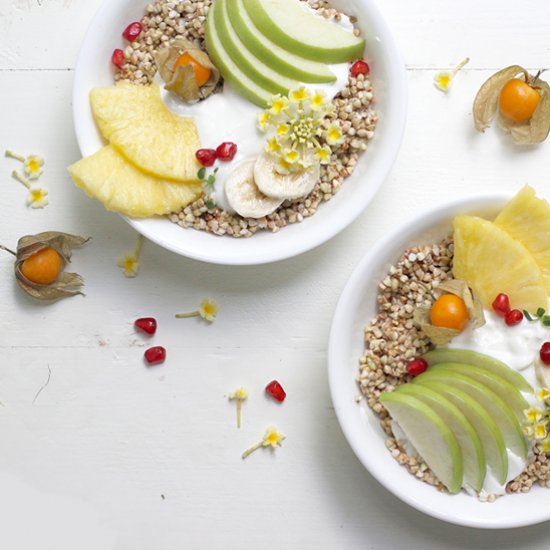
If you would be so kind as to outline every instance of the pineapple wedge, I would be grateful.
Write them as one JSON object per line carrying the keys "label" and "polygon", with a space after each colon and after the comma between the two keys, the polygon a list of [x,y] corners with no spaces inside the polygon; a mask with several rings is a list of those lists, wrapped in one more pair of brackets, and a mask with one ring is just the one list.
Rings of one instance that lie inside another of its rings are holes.
{"label": "pineapple wedge", "polygon": [[495,225],[507,232],[510,236],[523,244],[533,257],[541,269],[547,292],[550,293],[550,205],[546,200],[537,198],[535,190],[527,184],[503,209],[494,221]]}
{"label": "pineapple wedge", "polygon": [[142,172],[126,159],[111,146],[105,146],[94,154],[75,163],[68,168],[70,174],[77,186],[81,188],[90,196],[97,199],[103,203],[106,209],[133,217],[147,217],[155,215],[161,215],[176,211],[197,199],[202,193],[201,183],[179,183],[157,179]]}
{"label": "pineapple wedge", "polygon": [[158,85],[142,86],[120,81],[116,86],[96,88],[90,92],[91,109],[102,136],[139,168],[155,177],[180,181],[197,181],[197,173],[200,168],[194,154],[200,147],[198,132],[193,118],[177,116],[167,108],[161,98]]}
{"label": "pineapple wedge", "polygon": [[453,272],[454,277],[465,281],[473,289],[485,308],[490,309],[493,300],[500,293],[506,293],[509,297],[512,308],[525,309],[535,312],[540,306],[546,309],[548,298],[541,271],[534,259],[525,247],[493,223],[478,217],[462,215],[454,218],[454,249]]}

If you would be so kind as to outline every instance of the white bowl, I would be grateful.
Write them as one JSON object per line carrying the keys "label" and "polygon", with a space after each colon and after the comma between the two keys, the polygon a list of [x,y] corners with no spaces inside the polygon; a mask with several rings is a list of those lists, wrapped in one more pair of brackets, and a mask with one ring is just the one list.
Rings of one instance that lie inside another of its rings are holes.
{"label": "white bowl", "polygon": [[378,285],[405,249],[412,245],[433,243],[451,233],[451,221],[456,214],[466,213],[490,217],[511,197],[489,196],[456,201],[423,214],[401,226],[366,254],[351,276],[338,302],[331,328],[328,355],[328,370],[331,395],[338,420],[351,447],[361,462],[378,481],[401,500],[426,514],[454,524],[480,528],[510,528],[538,523],[550,519],[549,490],[537,487],[525,494],[506,495],[491,503],[484,503],[462,492],[456,495],[438,492],[435,488],[418,480],[392,458],[385,444],[386,437],[379,425],[379,419],[366,404],[364,399],[358,404],[353,400],[359,392],[355,379],[359,368],[359,358],[364,354],[364,328],[375,315]]}
{"label": "white bowl", "polygon": [[[133,227],[147,238],[168,249],[186,256],[211,263],[241,265],[261,264],[289,258],[316,247],[334,236],[354,220],[370,202],[388,174],[399,149],[406,120],[406,76],[403,62],[391,35],[373,0],[356,0],[344,1],[334,0],[333,5],[357,16],[359,25],[367,39],[366,57],[372,68],[371,76],[375,90],[380,121],[369,151],[362,156],[353,175],[348,178],[341,191],[327,204],[323,204],[312,218],[285,228],[275,235],[265,231],[246,239],[236,239],[228,236],[220,237],[201,231],[181,228],[165,218],[134,219],[126,218]],[[121,32],[129,22],[142,18],[147,0],[106,0],[94,18],[84,40],[78,60],[75,74],[73,100],[75,131],[82,155],[87,156],[97,151],[103,144],[93,119],[89,103],[89,92],[93,87],[113,84],[113,73],[110,60],[113,49],[122,46]]]}

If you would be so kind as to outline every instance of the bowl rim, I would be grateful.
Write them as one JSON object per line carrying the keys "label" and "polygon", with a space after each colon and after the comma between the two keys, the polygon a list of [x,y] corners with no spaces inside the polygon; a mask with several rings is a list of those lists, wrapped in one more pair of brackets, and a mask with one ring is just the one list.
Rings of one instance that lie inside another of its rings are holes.
{"label": "bowl rim", "polygon": [[[391,493],[410,506],[428,515],[446,522],[467,527],[487,529],[505,529],[537,524],[550,519],[550,509],[542,507],[535,513],[530,512],[529,517],[506,518],[499,523],[499,517],[493,517],[489,520],[479,515],[470,516],[457,513],[453,517],[453,506],[446,508],[437,503],[425,501],[408,492],[409,487],[402,487],[396,479],[387,476],[383,470],[384,464],[394,464],[401,468],[391,457],[386,448],[388,462],[384,461],[382,467],[367,443],[371,436],[365,428],[359,439],[355,430],[359,422],[364,425],[367,420],[359,420],[360,416],[365,413],[378,424],[378,419],[367,406],[362,410],[353,398],[359,391],[354,380],[355,395],[350,392],[349,365],[342,367],[342,362],[349,358],[349,343],[343,335],[344,331],[351,328],[351,320],[357,312],[353,305],[359,303],[359,294],[365,282],[366,273],[382,266],[378,258],[384,256],[384,251],[391,250],[392,252],[404,242],[422,234],[460,212],[487,209],[502,205],[514,195],[508,194],[487,194],[459,199],[427,209],[392,232],[387,235],[365,254],[353,271],[344,288],[337,303],[330,328],[327,358],[328,381],[331,398],[338,421],[348,443],[361,463],[374,478]],[[452,498],[456,496],[437,492],[435,488],[422,483],[433,491],[434,501],[439,494]],[[366,313],[362,328],[370,321]],[[356,362],[352,372],[356,375],[359,369]],[[484,506],[494,506],[500,499],[493,504],[479,503]],[[467,496],[475,503],[479,502],[476,498]],[[529,493],[517,496],[528,498]],[[407,473],[412,481],[417,482]],[[538,487],[534,490],[545,490]]]}
{"label": "bowl rim", "polygon": [[[350,202],[347,206],[348,215],[331,218],[330,223],[324,224],[322,231],[310,230],[306,238],[290,239],[286,246],[261,247],[252,254],[246,254],[246,247],[240,247],[235,255],[227,253],[218,258],[212,251],[199,246],[200,239],[187,238],[175,241],[158,232],[155,218],[136,219],[119,214],[131,226],[148,239],[173,252],[200,261],[222,265],[259,265],[288,259],[313,249],[330,240],[353,222],[368,206],[388,176],[398,155],[406,126],[408,98],[407,76],[404,61],[390,29],[373,0],[357,0],[354,2],[369,12],[369,17],[376,21],[377,41],[382,41],[384,45],[384,66],[391,78],[392,85],[390,94],[391,106],[386,116],[384,132],[393,137],[387,138],[383,149],[376,153],[380,156],[385,156],[366,192],[362,192],[362,200]],[[90,149],[85,138],[86,124],[82,122],[84,109],[82,96],[87,94],[89,88],[83,82],[86,71],[86,61],[90,54],[89,50],[98,29],[103,27],[113,9],[113,0],[105,0],[94,16],[84,37],[78,56],[75,70],[72,99],[74,127],[78,145],[83,157],[96,151]],[[212,249],[224,248],[222,243],[217,246],[213,245]],[[236,241],[244,242],[248,239],[232,239]],[[268,235],[275,239],[278,233]],[[208,234],[212,239],[219,236]],[[120,3],[127,0],[116,0]],[[291,228],[285,228],[286,233]]]}

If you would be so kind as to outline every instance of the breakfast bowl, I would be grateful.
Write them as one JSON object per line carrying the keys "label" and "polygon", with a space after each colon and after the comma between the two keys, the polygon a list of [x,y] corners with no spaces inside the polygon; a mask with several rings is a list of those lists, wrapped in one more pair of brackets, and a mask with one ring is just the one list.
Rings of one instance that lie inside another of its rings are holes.
{"label": "breakfast bowl", "polygon": [[[534,484],[528,492],[515,491],[496,498],[469,494],[464,490],[452,494],[441,486],[435,487],[418,479],[393,458],[388,447],[388,434],[382,428],[381,418],[368,405],[360,389],[360,360],[366,353],[366,328],[379,313],[379,293],[382,285],[387,283],[389,270],[408,249],[436,243],[453,234],[453,221],[457,215],[467,215],[492,220],[510,197],[495,195],[456,200],[423,213],[407,221],[369,250],[355,269],[339,299],[332,322],[328,350],[328,372],[331,397],[339,423],[350,446],[364,467],[387,489],[402,501],[424,513],[447,522],[470,527],[490,529],[514,528],[550,520],[550,511],[547,506],[548,489]],[[524,323],[530,327],[536,325],[524,319]],[[496,270],[499,263],[494,258]]]}
{"label": "breakfast bowl", "polygon": [[[390,31],[372,0],[333,0],[329,5],[357,18],[356,23],[367,43],[363,55],[370,68],[369,78],[374,91],[377,126],[366,151],[360,155],[354,170],[328,204],[321,203],[314,216],[304,218],[302,223],[291,223],[280,229],[258,231],[251,237],[237,238],[221,236],[172,223],[165,215],[140,218],[122,215],[129,224],[148,239],[176,253],[205,262],[230,265],[248,265],[268,263],[292,257],[317,247],[340,232],[364,211],[388,175],[399,149],[406,120],[407,89],[404,65]],[[75,73],[73,97],[73,110],[76,135],[82,155],[86,157],[99,151],[106,143],[96,125],[90,103],[90,91],[95,88],[114,85],[114,68],[110,61],[114,48],[125,48],[120,32],[132,21],[138,21],[143,17],[147,2],[137,2],[130,0],[110,0],[105,2],[94,18],[86,35],[79,56]],[[211,121],[211,125],[224,125],[223,117]],[[234,141],[239,142],[240,135],[232,135]],[[227,113],[228,124],[235,121]]]}

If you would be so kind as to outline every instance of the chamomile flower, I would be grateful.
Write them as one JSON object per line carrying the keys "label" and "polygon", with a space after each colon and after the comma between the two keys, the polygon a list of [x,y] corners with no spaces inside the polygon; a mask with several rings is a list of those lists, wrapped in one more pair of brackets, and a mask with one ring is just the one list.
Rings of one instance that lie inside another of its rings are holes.
{"label": "chamomile flower", "polygon": [[282,441],[286,438],[274,427],[268,427],[262,440],[245,451],[242,455],[243,459],[247,458],[251,453],[263,447],[271,447],[273,450],[282,445]]}
{"label": "chamomile flower", "polygon": [[201,303],[198,309],[190,312],[179,313],[174,316],[177,318],[183,318],[200,317],[205,320],[209,322],[213,322],[218,312],[219,308],[218,304],[214,301],[208,298],[204,298]]}
{"label": "chamomile flower", "polygon": [[434,77],[434,85],[440,90],[446,93],[450,90],[454,76],[460,70],[469,62],[469,58],[466,58],[453,69],[449,71],[441,71],[437,73]]}
{"label": "chamomile flower", "polygon": [[136,240],[136,245],[134,251],[120,258],[117,262],[118,266],[123,269],[124,275],[129,278],[133,278],[138,275],[139,267],[139,260],[140,258],[143,240],[143,236],[139,233]]}

